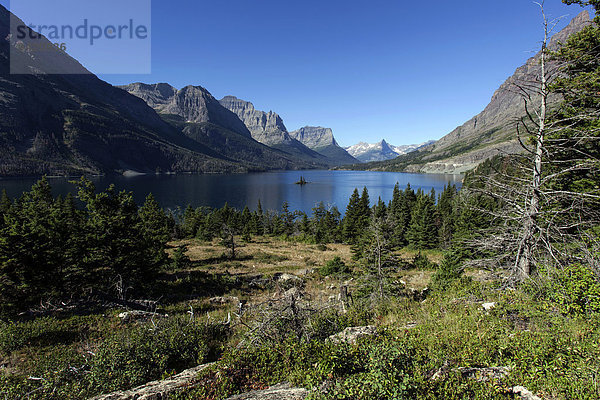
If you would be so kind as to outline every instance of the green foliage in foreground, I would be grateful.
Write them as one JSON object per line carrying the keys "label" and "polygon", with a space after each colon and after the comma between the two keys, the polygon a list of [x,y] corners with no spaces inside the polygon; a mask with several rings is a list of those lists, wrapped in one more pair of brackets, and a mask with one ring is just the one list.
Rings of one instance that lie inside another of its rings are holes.
{"label": "green foliage in foreground", "polygon": [[[509,389],[520,384],[545,398],[568,399],[596,399],[600,394],[596,382],[600,359],[600,323],[593,319],[587,320],[548,313],[539,299],[520,291],[501,292],[495,288],[464,280],[449,286],[445,294],[429,299],[425,305],[400,299],[388,300],[384,306],[377,306],[374,310],[378,318],[409,318],[419,324],[413,329],[404,329],[401,322],[394,327],[382,328],[376,336],[360,339],[356,345],[336,344],[319,339],[305,340],[292,339],[228,351],[219,363],[199,376],[202,386],[179,395],[177,399],[223,399],[231,395],[290,380],[293,384],[312,390],[309,399],[511,399]],[[500,367],[510,368],[508,376],[501,380],[479,381],[465,377],[459,368]],[[497,302],[496,308],[489,312],[482,310],[478,297]],[[440,379],[432,378],[439,371]]]}
{"label": "green foliage in foreground", "polygon": [[[7,399],[27,398],[32,399],[80,399],[94,395],[133,387],[217,358],[230,331],[223,324],[211,324],[184,316],[178,316],[146,323],[123,326],[115,326],[101,316],[86,317],[72,317],[67,320],[51,318],[42,318],[27,322],[0,323],[0,356],[26,354],[32,359],[21,366],[27,373],[12,373],[0,372],[0,393]],[[80,341],[82,336],[88,335],[87,351],[82,351]],[[27,379],[30,375],[37,379]]]}

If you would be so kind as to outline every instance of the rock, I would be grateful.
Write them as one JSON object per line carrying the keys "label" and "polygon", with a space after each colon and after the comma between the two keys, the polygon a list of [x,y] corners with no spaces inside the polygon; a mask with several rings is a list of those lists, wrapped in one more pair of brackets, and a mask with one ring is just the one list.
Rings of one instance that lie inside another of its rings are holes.
{"label": "rock", "polygon": [[301,278],[295,275],[287,273],[282,274],[275,274],[274,277],[275,282],[276,282],[285,289],[293,287],[304,287],[304,280]]}
{"label": "rock", "polygon": [[541,398],[535,395],[530,391],[522,386],[514,386],[511,390],[513,394],[520,396],[520,399],[525,400],[542,400]]}
{"label": "rock", "polygon": [[308,394],[308,390],[301,388],[292,388],[287,382],[282,384],[276,385],[264,390],[259,390],[246,393],[230,397],[225,400],[298,400],[305,399]]}
{"label": "rock", "polygon": [[510,367],[504,367],[499,367],[472,368],[463,367],[456,369],[462,374],[463,378],[476,380],[479,382],[497,381],[501,380],[506,377],[509,373],[511,369]]}
{"label": "rock", "polygon": [[237,115],[240,120],[244,123],[254,139],[264,144],[269,145],[292,142],[293,138],[289,134],[280,116],[274,112],[266,112],[255,109],[254,105],[250,102],[239,99],[234,96],[227,96],[219,101],[221,105]]}
{"label": "rock", "polygon": [[159,113],[164,114],[177,115],[187,122],[203,123],[208,122],[216,124],[246,137],[251,137],[251,133],[240,119],[232,112],[224,107],[203,87],[190,85],[179,90],[165,83],[153,84],[134,83],[129,85],[123,86],[121,88],[142,99]]}
{"label": "rock", "polygon": [[330,128],[316,127],[306,126],[290,133],[290,135],[301,142],[308,147],[314,150],[320,148],[332,145],[339,145],[336,141]]}
{"label": "rock", "polygon": [[309,275],[314,273],[315,271],[315,269],[313,268],[307,268],[296,271],[296,273],[299,275]]}
{"label": "rock", "polygon": [[104,395],[96,396],[90,400],[158,400],[167,399],[169,395],[182,390],[191,388],[197,385],[196,378],[199,372],[203,370],[213,363],[201,365],[184,371],[167,379],[158,381],[153,381],[129,390],[123,391],[119,391]]}
{"label": "rock", "polygon": [[292,287],[283,293],[283,297],[288,299],[294,297],[292,298],[299,299],[303,297],[304,297],[304,293],[299,289],[296,287]]}
{"label": "rock", "polygon": [[489,311],[495,308],[496,307],[496,303],[494,302],[486,302],[481,305],[484,310]]}
{"label": "rock", "polygon": [[329,336],[327,340],[336,343],[342,343],[355,344],[359,338],[371,336],[375,335],[377,330],[375,326],[371,325],[369,326],[353,327],[349,327],[338,333],[333,335]]}
{"label": "rock", "polygon": [[138,321],[145,321],[153,319],[165,318],[169,316],[166,314],[161,314],[153,312],[144,311],[136,310],[121,312],[118,316],[122,321],[122,322],[126,323]]}
{"label": "rock", "polygon": [[208,300],[212,304],[219,304],[221,305],[229,303],[238,304],[239,302],[239,298],[237,297],[233,297],[225,296],[227,297],[216,296],[218,297],[213,297]]}
{"label": "rock", "polygon": [[402,329],[406,329],[407,330],[412,329],[418,326],[419,325],[415,322],[409,322],[402,326]]}

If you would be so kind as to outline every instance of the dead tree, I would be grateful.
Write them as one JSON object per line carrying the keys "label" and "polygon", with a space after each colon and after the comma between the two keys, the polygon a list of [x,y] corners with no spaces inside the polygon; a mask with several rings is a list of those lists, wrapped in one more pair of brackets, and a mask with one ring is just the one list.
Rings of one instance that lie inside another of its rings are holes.
{"label": "dead tree", "polygon": [[[516,137],[522,148],[522,153],[505,155],[505,160],[491,173],[481,174],[475,178],[481,183],[474,191],[494,199],[500,206],[492,210],[481,209],[493,216],[496,224],[471,243],[480,250],[491,250],[494,255],[494,261],[500,266],[509,267],[518,280],[526,280],[534,271],[541,260],[546,264],[558,264],[571,257],[567,244],[572,242],[597,219],[589,200],[598,202],[598,193],[583,193],[573,190],[557,190],[556,181],[575,170],[599,164],[579,149],[581,141],[575,139],[569,130],[573,128],[572,116],[565,117],[560,113],[561,107],[565,107],[565,99],[553,90],[553,83],[564,75],[566,65],[552,56],[550,35],[557,22],[547,20],[543,3],[538,4],[542,12],[544,34],[540,52],[534,60],[537,64],[537,73],[519,81],[513,82],[513,90],[519,93],[523,100],[524,117],[516,121]],[[563,160],[558,156],[566,151],[581,155],[581,160],[567,159]]]}

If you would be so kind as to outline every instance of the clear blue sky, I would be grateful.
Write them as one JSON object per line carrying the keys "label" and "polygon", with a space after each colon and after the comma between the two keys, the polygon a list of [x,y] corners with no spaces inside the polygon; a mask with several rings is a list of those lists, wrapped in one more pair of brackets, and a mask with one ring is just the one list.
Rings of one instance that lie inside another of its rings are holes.
{"label": "clear blue sky", "polygon": [[[375,142],[383,138],[396,145],[420,142],[429,139],[438,139],[482,110],[489,101],[495,89],[538,48],[542,32],[539,7],[529,0],[435,0],[427,2],[392,0],[385,1],[323,0],[286,1],[282,0],[172,1],[154,0],[152,6],[152,75],[100,75],[103,79],[113,84],[167,82],[179,88],[191,84],[206,87],[217,99],[230,94],[254,103],[258,109],[280,113],[289,131],[308,124],[331,127],[341,145],[350,145],[360,141]],[[565,26],[581,9],[577,6],[565,6],[558,0],[546,0],[546,12],[553,17],[568,15],[558,28]]]}

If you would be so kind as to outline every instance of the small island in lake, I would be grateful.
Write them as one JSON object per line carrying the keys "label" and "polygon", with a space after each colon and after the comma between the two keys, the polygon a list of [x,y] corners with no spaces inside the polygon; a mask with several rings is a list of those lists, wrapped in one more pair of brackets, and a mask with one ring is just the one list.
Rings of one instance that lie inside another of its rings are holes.
{"label": "small island in lake", "polygon": [[299,181],[295,182],[295,184],[303,186],[304,185],[308,183],[303,176],[301,176]]}

